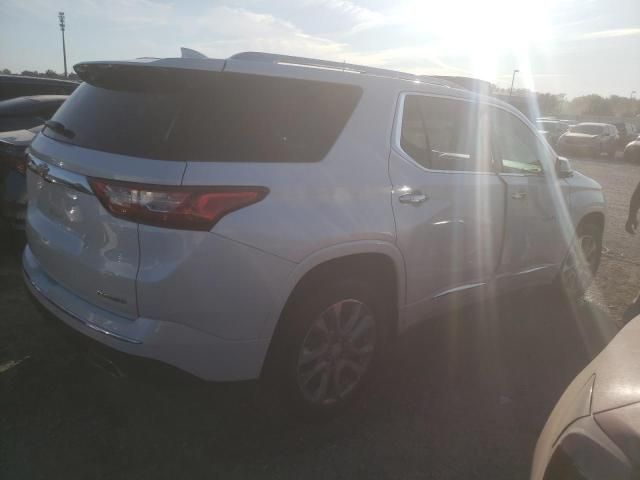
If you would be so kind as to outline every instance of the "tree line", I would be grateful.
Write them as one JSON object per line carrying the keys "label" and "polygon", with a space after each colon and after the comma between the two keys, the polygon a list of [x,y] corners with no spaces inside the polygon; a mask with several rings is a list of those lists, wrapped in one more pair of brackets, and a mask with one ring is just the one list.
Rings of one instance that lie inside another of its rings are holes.
{"label": "tree line", "polygon": [[11,70],[4,68],[0,73],[7,75],[17,75],[26,76],[47,78],[58,79],[79,80],[78,75],[73,71],[69,73],[67,77],[62,74],[58,73],[51,69],[49,69],[44,72],[40,72],[36,70],[33,71],[29,70],[24,70],[21,72],[11,72]]}
{"label": "tree line", "polygon": [[[564,114],[580,116],[581,115],[603,116],[634,117],[640,114],[640,100],[636,98],[626,97],[615,95],[605,97],[595,94],[581,96],[568,100],[566,94],[558,94],[531,92],[525,89],[518,89],[513,91],[513,96],[532,97],[537,100],[538,107],[542,115],[555,115]],[[509,93],[507,89],[494,89],[494,93],[507,94]]]}

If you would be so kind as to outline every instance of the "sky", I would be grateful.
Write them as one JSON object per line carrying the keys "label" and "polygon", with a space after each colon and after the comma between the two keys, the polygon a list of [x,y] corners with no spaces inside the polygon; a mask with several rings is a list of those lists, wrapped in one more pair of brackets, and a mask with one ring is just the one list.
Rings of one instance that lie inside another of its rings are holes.
{"label": "sky", "polygon": [[63,71],[61,41],[57,13],[64,10],[66,17],[66,41],[69,66],[86,60],[118,60],[142,57],[176,57],[181,46],[193,48],[211,57],[224,58],[240,51],[262,51],[357,63],[420,74],[473,76],[509,88],[513,70],[518,69],[514,87],[553,93],[565,93],[569,98],[590,93],[628,96],[635,90],[640,98],[640,0],[273,0],[269,1],[133,0],[0,0],[0,67],[12,70]]}

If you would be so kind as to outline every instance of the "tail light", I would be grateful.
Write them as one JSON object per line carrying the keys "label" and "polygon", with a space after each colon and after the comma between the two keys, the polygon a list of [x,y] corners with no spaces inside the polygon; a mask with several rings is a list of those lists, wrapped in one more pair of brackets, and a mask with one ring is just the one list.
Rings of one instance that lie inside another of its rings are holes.
{"label": "tail light", "polygon": [[105,209],[115,216],[138,223],[162,227],[189,230],[209,230],[225,215],[258,202],[267,195],[268,189],[261,187],[230,186],[214,187],[193,187],[150,185],[106,180],[93,178],[89,180],[91,187]]}

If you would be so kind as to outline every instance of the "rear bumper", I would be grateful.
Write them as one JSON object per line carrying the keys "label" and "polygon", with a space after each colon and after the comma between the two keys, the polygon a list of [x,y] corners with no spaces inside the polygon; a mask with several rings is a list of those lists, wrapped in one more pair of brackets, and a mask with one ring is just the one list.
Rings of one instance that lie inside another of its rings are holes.
{"label": "rear bumper", "polygon": [[23,257],[23,264],[25,284],[35,300],[47,311],[59,319],[68,327],[106,346],[127,354],[158,360],[209,381],[231,381],[258,379],[269,344],[269,339],[241,341],[228,341],[182,324],[140,317],[132,320],[114,314],[83,300],[59,284],[45,273],[27,245]]}

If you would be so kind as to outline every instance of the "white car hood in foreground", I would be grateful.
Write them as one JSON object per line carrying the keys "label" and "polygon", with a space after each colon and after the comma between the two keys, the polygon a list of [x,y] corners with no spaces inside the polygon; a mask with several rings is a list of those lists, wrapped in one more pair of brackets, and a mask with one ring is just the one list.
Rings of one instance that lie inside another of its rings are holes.
{"label": "white car hood in foreground", "polygon": [[597,413],[605,410],[609,410],[640,401],[640,315],[626,325],[600,354],[589,366],[596,376],[592,400],[592,413]]}

